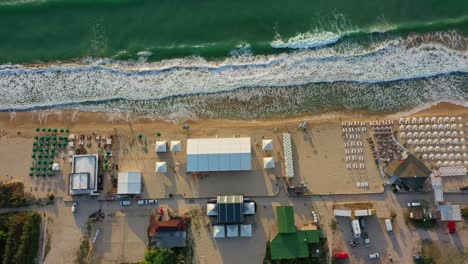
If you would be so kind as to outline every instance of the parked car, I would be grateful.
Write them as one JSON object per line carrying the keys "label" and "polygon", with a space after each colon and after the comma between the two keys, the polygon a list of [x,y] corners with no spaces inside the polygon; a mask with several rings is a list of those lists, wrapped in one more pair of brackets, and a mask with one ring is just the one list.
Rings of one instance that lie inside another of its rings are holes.
{"label": "parked car", "polygon": [[380,257],[379,253],[372,253],[374,254],[370,254],[369,257],[371,259],[379,259]]}
{"label": "parked car", "polygon": [[76,213],[77,211],[77,207],[78,207],[77,203],[73,203],[71,209],[72,213]]}
{"label": "parked car", "polygon": [[139,205],[147,205],[148,204],[148,200],[138,200],[137,203]]}
{"label": "parked car", "polygon": [[130,206],[131,205],[131,201],[129,200],[122,200],[120,203],[121,206]]}
{"label": "parked car", "polygon": [[448,226],[449,233],[455,233],[456,229],[455,221],[449,221],[447,222]]}
{"label": "parked car", "polygon": [[334,258],[337,259],[347,259],[349,258],[349,254],[345,252],[335,252],[334,254]]}
{"label": "parked car", "polygon": [[365,229],[366,227],[366,221],[364,217],[360,217],[362,218],[359,218],[359,222],[362,229]]}
{"label": "parked car", "polygon": [[468,186],[466,186],[458,188],[460,189],[460,191],[468,190]]}
{"label": "parked car", "polygon": [[158,203],[158,200],[155,200],[152,199],[148,200],[149,205],[150,204],[154,204]]}
{"label": "parked car", "polygon": [[370,246],[370,240],[367,233],[364,233],[363,235],[365,246],[368,247]]}
{"label": "parked car", "polygon": [[421,206],[420,202],[408,202],[407,205],[407,207],[416,207]]}
{"label": "parked car", "polygon": [[413,260],[423,260],[423,259],[422,255],[413,255]]}

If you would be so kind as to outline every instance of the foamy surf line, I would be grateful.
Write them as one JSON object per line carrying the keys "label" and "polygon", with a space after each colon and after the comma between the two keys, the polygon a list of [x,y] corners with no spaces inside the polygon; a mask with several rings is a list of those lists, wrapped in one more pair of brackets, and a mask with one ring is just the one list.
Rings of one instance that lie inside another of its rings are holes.
{"label": "foamy surf line", "polygon": [[468,53],[464,50],[455,50],[441,44],[429,43],[409,47],[403,40],[378,43],[373,50],[352,50],[348,52],[336,51],[332,49],[306,50],[267,56],[238,56],[215,62],[207,62],[193,58],[149,63],[134,63],[100,60],[96,64],[80,65],[27,67],[7,65],[0,67],[0,109],[4,111],[31,109],[38,107],[50,107],[102,102],[109,100],[126,100],[130,101],[151,100],[158,100],[180,96],[222,93],[243,89],[250,89],[270,87],[293,87],[327,83],[380,84],[399,81],[409,81],[446,75],[463,74],[468,73]]}

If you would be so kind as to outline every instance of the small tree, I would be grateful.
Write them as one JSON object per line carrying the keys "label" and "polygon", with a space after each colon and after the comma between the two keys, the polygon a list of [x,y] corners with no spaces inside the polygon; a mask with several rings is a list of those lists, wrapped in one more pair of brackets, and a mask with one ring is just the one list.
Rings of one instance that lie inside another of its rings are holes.
{"label": "small tree", "polygon": [[162,135],[161,132],[157,132],[156,135],[156,136],[160,137]]}
{"label": "small tree", "polygon": [[140,140],[142,139],[143,135],[141,134],[139,134],[138,137]]}

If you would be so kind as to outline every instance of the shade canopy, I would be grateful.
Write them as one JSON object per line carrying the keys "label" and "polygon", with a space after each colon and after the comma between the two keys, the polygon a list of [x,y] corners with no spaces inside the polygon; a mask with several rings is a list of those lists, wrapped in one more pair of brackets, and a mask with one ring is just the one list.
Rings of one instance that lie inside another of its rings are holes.
{"label": "shade canopy", "polygon": [[171,152],[180,152],[182,148],[182,146],[181,141],[171,141],[170,144],[170,148]]}
{"label": "shade canopy", "polygon": [[251,170],[251,149],[250,138],[211,138],[207,139],[189,139],[187,142],[187,171],[190,172],[217,171],[240,171]]}
{"label": "shade canopy", "polygon": [[165,162],[156,162],[155,171],[158,173],[163,173],[167,172],[167,163]]}
{"label": "shade canopy", "polygon": [[142,177],[141,172],[119,172],[118,175],[118,183],[117,194],[140,194],[141,192],[141,181]]}
{"label": "shade canopy", "polygon": [[61,169],[60,168],[59,163],[53,163],[52,168],[53,171],[57,171]]}
{"label": "shade canopy", "polygon": [[239,226],[237,225],[227,225],[227,237],[238,237],[239,235]]}
{"label": "shade canopy", "polygon": [[213,237],[216,238],[224,238],[225,236],[225,226],[223,225],[214,225],[213,228]]}
{"label": "shade canopy", "polygon": [[273,140],[269,139],[266,139],[262,140],[262,149],[266,151],[269,151],[273,150]]}
{"label": "shade canopy", "polygon": [[165,141],[156,141],[156,145],[155,150],[157,152],[166,152],[167,150],[167,142]]}
{"label": "shade canopy", "polygon": [[263,164],[265,169],[270,169],[275,168],[275,166],[274,159],[271,157],[266,157],[264,158],[263,159]]}
{"label": "shade canopy", "polygon": [[241,225],[240,228],[240,236],[243,237],[252,237],[252,225],[250,224],[246,225]]}

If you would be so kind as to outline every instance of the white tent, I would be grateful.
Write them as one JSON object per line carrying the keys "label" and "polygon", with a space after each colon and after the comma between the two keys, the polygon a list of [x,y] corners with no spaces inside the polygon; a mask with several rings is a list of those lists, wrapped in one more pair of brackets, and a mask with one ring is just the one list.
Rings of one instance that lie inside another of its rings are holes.
{"label": "white tent", "polygon": [[197,139],[188,139],[187,144],[187,171],[190,172],[215,171],[242,171],[251,170],[251,148],[250,137],[244,138],[219,138]]}
{"label": "white tent", "polygon": [[173,152],[180,152],[182,148],[181,141],[171,141],[170,144],[170,151]]}
{"label": "white tent", "polygon": [[263,164],[265,169],[270,169],[275,168],[275,165],[273,157],[267,157],[263,158]]}
{"label": "white tent", "polygon": [[424,122],[424,119],[421,117],[418,118],[418,123],[421,124]]}
{"label": "white tent", "polygon": [[61,169],[60,168],[59,163],[53,163],[52,169],[53,171],[57,171]]}
{"label": "white tent", "polygon": [[213,237],[216,238],[224,238],[225,236],[225,226],[223,225],[214,225],[213,228]]}
{"label": "white tent", "polygon": [[429,123],[430,122],[430,118],[429,117],[425,117],[424,120],[425,123]]}
{"label": "white tent", "polygon": [[217,204],[213,203],[207,203],[207,215],[210,216],[216,216],[218,215],[217,208]]}
{"label": "white tent", "polygon": [[156,145],[155,150],[157,152],[166,152],[167,150],[167,142],[165,141],[156,141]]}
{"label": "white tent", "polygon": [[243,214],[246,215],[254,215],[255,213],[255,202],[246,202],[248,203],[244,203],[244,209]]}
{"label": "white tent", "polygon": [[269,139],[266,139],[262,140],[262,149],[265,151],[272,151],[273,149],[273,140]]}
{"label": "white tent", "polygon": [[160,173],[166,173],[167,171],[167,163],[165,162],[156,162],[155,167],[155,172]]}
{"label": "white tent", "polygon": [[239,226],[237,225],[228,225],[226,226],[227,228],[227,237],[238,237],[239,235]]}
{"label": "white tent", "polygon": [[248,225],[241,225],[240,232],[240,236],[243,237],[252,237],[252,225],[250,224],[246,224]]}
{"label": "white tent", "polygon": [[118,175],[118,183],[117,194],[140,194],[141,192],[141,172],[119,172]]}
{"label": "white tent", "polygon": [[431,121],[432,123],[436,123],[437,118],[435,117],[431,117]]}

